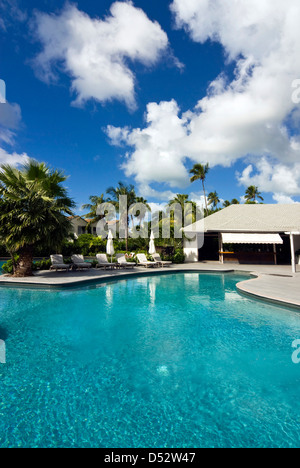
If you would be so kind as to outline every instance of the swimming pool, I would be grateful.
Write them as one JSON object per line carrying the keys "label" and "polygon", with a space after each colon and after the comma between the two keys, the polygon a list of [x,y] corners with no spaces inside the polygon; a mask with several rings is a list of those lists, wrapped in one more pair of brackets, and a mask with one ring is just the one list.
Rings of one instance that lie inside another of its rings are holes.
{"label": "swimming pool", "polygon": [[236,283],[244,278],[234,275],[192,273],[143,277],[76,290],[52,290],[0,289],[0,338],[6,341],[7,365],[0,365],[0,447],[146,447],[150,448],[243,447],[299,447],[299,413],[300,367],[292,363],[292,341],[300,337],[300,317],[299,312],[252,300],[236,293]]}

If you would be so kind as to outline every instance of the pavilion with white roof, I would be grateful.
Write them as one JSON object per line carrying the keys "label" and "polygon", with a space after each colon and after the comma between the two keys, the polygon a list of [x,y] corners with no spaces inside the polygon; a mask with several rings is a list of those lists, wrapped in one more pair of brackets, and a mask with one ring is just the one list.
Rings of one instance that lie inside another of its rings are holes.
{"label": "pavilion with white roof", "polygon": [[[291,261],[293,272],[296,272],[296,253],[300,248],[300,204],[283,205],[255,204],[242,204],[238,205],[232,205],[217,212],[204,219],[184,228],[185,233],[189,240],[185,240],[184,247],[187,262],[197,262],[202,259],[214,260],[216,255],[221,263],[229,262],[246,263],[274,263]],[[230,250],[223,246],[230,246]],[[209,259],[209,255],[214,257]],[[216,246],[213,250],[212,245]]]}

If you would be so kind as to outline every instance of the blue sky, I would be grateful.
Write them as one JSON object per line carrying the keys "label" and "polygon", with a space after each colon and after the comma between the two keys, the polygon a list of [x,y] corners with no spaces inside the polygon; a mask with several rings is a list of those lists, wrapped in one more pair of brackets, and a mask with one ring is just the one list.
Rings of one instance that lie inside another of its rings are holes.
{"label": "blue sky", "polygon": [[140,195],[157,204],[165,202],[175,193],[189,193],[194,200],[201,201],[201,184],[189,185],[188,170],[196,163],[210,163],[211,169],[207,181],[207,192],[216,190],[222,200],[242,197],[248,184],[258,185],[267,203],[291,203],[300,201],[300,171],[299,104],[292,101],[292,83],[300,77],[298,12],[300,8],[297,0],[260,0],[233,2],[226,0],[193,0],[113,2],[107,0],[70,2],[46,0],[0,0],[0,78],[6,82],[6,104],[0,104],[0,163],[20,164],[28,156],[65,171],[69,178],[67,184],[79,208],[92,195],[99,195],[120,181],[135,184]]}

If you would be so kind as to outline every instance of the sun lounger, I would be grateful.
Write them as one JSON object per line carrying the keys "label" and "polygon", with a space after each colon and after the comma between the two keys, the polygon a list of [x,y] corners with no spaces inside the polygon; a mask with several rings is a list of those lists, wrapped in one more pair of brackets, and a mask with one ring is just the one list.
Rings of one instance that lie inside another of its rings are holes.
{"label": "sun lounger", "polygon": [[72,261],[77,270],[84,270],[92,268],[92,264],[90,263],[85,262],[83,255],[73,255],[71,258]]}
{"label": "sun lounger", "polygon": [[128,268],[132,268],[136,266],[136,263],[132,262],[128,262],[124,254],[117,254],[116,256],[119,267]]}
{"label": "sun lounger", "polygon": [[107,255],[105,254],[97,254],[96,257],[98,263],[96,267],[99,268],[110,269],[108,268],[112,269],[117,267],[117,264],[108,262]]}
{"label": "sun lounger", "polygon": [[163,261],[160,256],[160,255],[156,253],[157,254],[153,254],[152,257],[156,263],[157,263],[161,266],[163,267],[165,266],[169,266],[173,263],[170,261]]}
{"label": "sun lounger", "polygon": [[61,255],[51,255],[50,257],[52,264],[50,268],[50,270],[54,270],[56,271],[58,270],[69,271],[71,267],[71,265],[67,264],[64,263],[63,256]]}
{"label": "sun lounger", "polygon": [[137,254],[136,256],[138,260],[138,266],[144,266],[145,268],[152,267],[157,267],[158,265],[158,263],[153,261],[148,261],[148,260],[145,254]]}

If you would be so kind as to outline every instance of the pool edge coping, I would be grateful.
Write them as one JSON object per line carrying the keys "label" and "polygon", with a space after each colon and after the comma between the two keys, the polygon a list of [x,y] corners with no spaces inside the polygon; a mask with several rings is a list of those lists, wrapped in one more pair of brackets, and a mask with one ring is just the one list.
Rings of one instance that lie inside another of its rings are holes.
{"label": "pool edge coping", "polygon": [[[16,281],[8,277],[4,280],[0,281],[0,288],[9,288],[39,290],[43,290],[47,291],[56,290],[76,289],[82,287],[87,287],[99,284],[99,285],[113,282],[124,281],[135,278],[147,276],[147,277],[172,274],[189,274],[193,273],[202,274],[225,274],[248,275],[251,277],[236,284],[237,292],[250,297],[267,302],[300,310],[300,303],[267,294],[255,292],[250,289],[246,286],[253,281],[259,281],[262,277],[267,275],[249,270],[237,270],[233,268],[215,269],[211,268],[203,269],[187,269],[174,268],[170,269],[164,268],[161,269],[146,269],[142,271],[125,271],[119,275],[105,275],[100,277],[84,278],[74,281],[54,283],[49,282],[41,283],[26,281]],[[273,276],[271,273],[266,276]]]}
{"label": "pool edge coping", "polygon": [[[300,303],[285,299],[273,296],[268,294],[251,291],[246,285],[247,284],[262,279],[265,274],[261,274],[253,272],[250,273],[254,278],[249,279],[244,281],[242,281],[236,284],[237,291],[241,294],[250,297],[263,301],[267,303],[275,304],[300,310]],[[272,276],[271,274],[266,276]]]}
{"label": "pool edge coping", "polygon": [[168,270],[167,269],[153,270],[147,269],[143,271],[139,271],[125,272],[120,275],[105,275],[101,277],[95,277],[60,283],[38,283],[27,281],[23,282],[19,280],[18,281],[10,280],[0,281],[0,288],[10,287],[19,288],[37,289],[41,290],[42,289],[51,290],[75,288],[78,286],[89,286],[96,283],[99,284],[111,281],[127,280],[133,278],[147,276],[152,276],[165,275],[177,273],[189,274],[193,273],[216,274],[226,274],[235,273],[234,269],[214,270],[197,270],[189,269],[183,270],[175,268]]}

